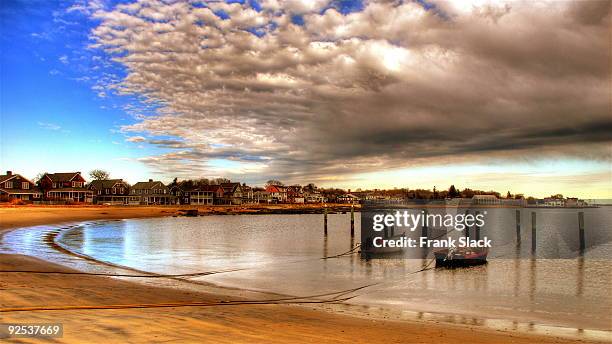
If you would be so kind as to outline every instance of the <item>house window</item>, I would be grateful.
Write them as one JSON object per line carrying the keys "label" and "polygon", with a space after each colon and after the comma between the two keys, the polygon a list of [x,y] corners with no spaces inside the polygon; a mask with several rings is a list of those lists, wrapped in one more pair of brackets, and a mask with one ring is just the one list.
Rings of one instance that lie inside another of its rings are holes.
{"label": "house window", "polygon": [[29,189],[29,183],[27,182],[22,182],[22,189]]}
{"label": "house window", "polygon": [[57,183],[55,182],[54,181],[52,185],[54,185],[51,187],[56,188],[57,188]]}
{"label": "house window", "polygon": [[9,181],[5,182],[5,188],[13,188],[13,183],[12,181]]}

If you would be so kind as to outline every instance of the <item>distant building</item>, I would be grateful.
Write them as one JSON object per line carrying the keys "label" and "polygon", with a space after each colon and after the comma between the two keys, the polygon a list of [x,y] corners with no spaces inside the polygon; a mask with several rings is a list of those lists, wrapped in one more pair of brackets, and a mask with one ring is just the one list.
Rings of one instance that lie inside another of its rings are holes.
{"label": "distant building", "polygon": [[224,204],[241,205],[243,200],[242,188],[240,183],[222,183],[220,184],[223,189],[223,196],[225,200]]}
{"label": "distant building", "polygon": [[215,196],[215,192],[219,186],[203,185],[205,186],[198,187],[185,191],[185,194],[189,201],[189,205],[214,205]]}
{"label": "distant building", "polygon": [[500,200],[494,195],[474,195],[472,198],[472,204],[477,205],[497,205],[501,204]]}
{"label": "distant building", "polygon": [[43,191],[45,199],[52,202],[63,202],[68,201],[82,203],[93,203],[93,191],[89,190],[85,187],[85,179],[82,177],[80,172],[69,172],[67,173],[46,173],[39,182],[40,187]]}
{"label": "distant building", "polygon": [[349,193],[345,194],[336,196],[336,201],[337,203],[354,204],[359,204],[360,200],[359,197]]}
{"label": "distant building", "polygon": [[565,207],[565,200],[561,198],[549,197],[545,198],[544,197],[543,204],[544,206],[549,207]]}
{"label": "distant building", "polygon": [[241,187],[242,195],[242,203],[245,204],[249,204],[254,203],[254,192],[252,187],[248,186],[244,183],[243,183]]}
{"label": "distant building", "polygon": [[270,196],[272,200],[272,202],[277,203],[286,203],[288,198],[287,191],[287,187],[280,185],[269,185],[267,186],[266,187],[266,191],[270,193]]}
{"label": "distant building", "polygon": [[167,186],[170,193],[173,197],[173,200],[175,204],[190,204],[189,194],[190,193],[186,192],[186,188],[184,187],[179,183],[172,182],[174,183],[172,183],[168,185]]}
{"label": "distant building", "polygon": [[323,203],[327,202],[327,198],[323,195],[317,190],[313,190],[315,191],[308,191],[304,193],[304,198],[306,203]]}
{"label": "distant building", "polygon": [[12,171],[7,171],[5,175],[0,175],[0,201],[9,201],[15,199],[25,201],[38,201],[41,197],[41,193],[35,184],[29,180],[18,174],[13,174]]}
{"label": "distant building", "polygon": [[254,203],[263,204],[273,203],[272,197],[270,192],[263,190],[258,190],[253,192],[253,201]]}
{"label": "distant building", "polygon": [[121,179],[110,179],[108,180],[95,180],[89,183],[88,187],[93,193],[93,202],[97,204],[102,204],[106,203],[113,204],[129,204],[129,185]]}
{"label": "distant building", "polygon": [[154,181],[150,178],[148,182],[139,182],[133,185],[130,189],[130,195],[129,202],[130,204],[151,205],[163,205],[174,204],[174,197],[170,192],[169,188],[160,181]]}
{"label": "distant building", "polygon": [[290,203],[305,203],[305,200],[303,191],[302,187],[298,185],[293,185],[295,186],[291,186],[287,187],[287,201]]}

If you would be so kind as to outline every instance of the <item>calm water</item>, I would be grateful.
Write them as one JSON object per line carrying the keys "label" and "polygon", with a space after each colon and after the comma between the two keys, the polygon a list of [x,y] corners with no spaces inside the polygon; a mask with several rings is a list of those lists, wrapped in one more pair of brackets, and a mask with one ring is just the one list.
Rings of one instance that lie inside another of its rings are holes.
{"label": "calm water", "polygon": [[[508,237],[508,242],[500,246],[497,259],[494,251],[487,265],[460,269],[430,269],[420,272],[432,260],[406,259],[381,259],[365,261],[355,254],[332,259],[320,259],[348,251],[357,243],[349,237],[349,215],[329,215],[329,235],[325,238],[322,227],[322,215],[254,215],[163,218],[91,222],[63,229],[58,238],[59,243],[70,250],[107,262],[155,273],[178,274],[230,269],[240,270],[196,278],[217,285],[286,295],[303,296],[335,292],[371,285],[348,295],[357,296],[347,302],[361,306],[356,309],[364,314],[387,312],[393,316],[411,314],[470,319],[505,319],[514,324],[547,325],[590,330],[612,330],[611,261],[607,255],[610,251],[611,213],[608,208],[584,209],[588,243],[590,235],[603,245],[589,249],[584,259],[575,257],[573,240],[562,239],[577,231],[576,209],[538,209],[538,240],[542,241],[543,251],[549,250],[547,242],[564,242],[554,247],[569,259],[519,259],[508,256],[514,246],[511,239],[515,234],[514,210],[490,209],[483,235],[495,233],[500,238]],[[56,230],[46,227],[38,227],[38,231],[14,231],[4,237],[4,246],[20,253],[53,255],[40,240],[41,232]],[[529,244],[528,215],[526,208],[523,212],[524,242]],[[359,216],[356,216],[356,227],[359,234]]]}

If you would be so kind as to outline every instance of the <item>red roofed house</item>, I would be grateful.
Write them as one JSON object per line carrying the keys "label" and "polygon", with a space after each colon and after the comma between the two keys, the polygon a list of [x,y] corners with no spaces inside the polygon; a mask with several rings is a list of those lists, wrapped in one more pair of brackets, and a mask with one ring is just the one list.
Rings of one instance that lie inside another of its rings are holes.
{"label": "red roofed house", "polygon": [[280,185],[269,185],[267,186],[266,187],[266,191],[270,193],[270,196],[273,202],[282,203],[288,202],[287,201],[288,196],[287,193],[287,187]]}
{"label": "red roofed house", "polygon": [[67,201],[83,203],[92,203],[93,199],[93,191],[89,190],[85,187],[85,181],[79,172],[70,172],[66,173],[47,173],[40,179],[39,184],[44,193],[45,199],[52,201]]}

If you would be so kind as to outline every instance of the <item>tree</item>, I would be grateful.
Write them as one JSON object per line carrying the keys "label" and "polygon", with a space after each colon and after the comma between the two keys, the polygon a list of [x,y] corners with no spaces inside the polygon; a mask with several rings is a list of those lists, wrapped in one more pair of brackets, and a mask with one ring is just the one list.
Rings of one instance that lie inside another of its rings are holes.
{"label": "tree", "polygon": [[282,186],[284,185],[281,181],[273,179],[266,181],[266,186],[274,185],[278,185]]}
{"label": "tree", "polygon": [[231,181],[231,180],[227,178],[220,177],[213,180],[215,185],[216,184],[218,185],[224,183],[230,183]]}
{"label": "tree", "polygon": [[34,179],[34,183],[38,184],[41,180],[47,173],[48,172],[41,172],[36,175]]}
{"label": "tree", "polygon": [[508,191],[506,197],[508,199],[512,199],[513,196],[512,195],[510,192],[511,191]]}
{"label": "tree", "polygon": [[448,196],[452,198],[459,196],[459,194],[454,185],[451,185],[448,191]]}
{"label": "tree", "polygon": [[107,171],[100,169],[95,169],[89,172],[90,177],[95,180],[104,180],[109,179],[110,175]]}

